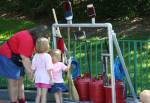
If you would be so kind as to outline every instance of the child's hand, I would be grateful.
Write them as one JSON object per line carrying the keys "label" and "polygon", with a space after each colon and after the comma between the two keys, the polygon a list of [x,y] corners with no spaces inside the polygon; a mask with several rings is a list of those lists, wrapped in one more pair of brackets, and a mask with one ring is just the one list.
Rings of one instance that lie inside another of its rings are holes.
{"label": "child's hand", "polygon": [[28,75],[30,80],[31,80],[33,83],[35,79],[34,75],[35,71],[30,69],[29,74],[30,75]]}
{"label": "child's hand", "polygon": [[68,65],[71,65],[72,60],[71,56],[68,60]]}
{"label": "child's hand", "polygon": [[30,69],[26,71],[29,78],[31,81],[33,78],[33,74],[34,76],[33,70]]}
{"label": "child's hand", "polygon": [[32,72],[31,81],[34,82],[35,80],[35,79],[34,75],[35,71]]}
{"label": "child's hand", "polygon": [[54,85],[54,80],[50,80],[50,84],[53,85]]}

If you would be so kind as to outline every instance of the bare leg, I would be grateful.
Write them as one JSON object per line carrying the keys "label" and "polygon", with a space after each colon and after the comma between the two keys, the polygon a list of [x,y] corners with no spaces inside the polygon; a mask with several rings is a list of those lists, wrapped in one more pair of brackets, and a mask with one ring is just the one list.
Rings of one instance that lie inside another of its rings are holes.
{"label": "bare leg", "polygon": [[64,103],[63,102],[62,92],[60,90],[59,95],[60,103]]}
{"label": "bare leg", "polygon": [[23,78],[24,77],[20,77],[20,79],[18,81],[18,99],[25,99],[24,89]]}
{"label": "bare leg", "polygon": [[40,103],[41,95],[41,88],[37,88],[37,93],[35,101],[35,103]]}
{"label": "bare leg", "polygon": [[42,95],[41,99],[41,103],[47,103],[47,93],[48,89],[46,88],[42,88],[42,93],[41,97]]}
{"label": "bare leg", "polygon": [[57,93],[54,94],[56,103],[61,103],[58,91]]}
{"label": "bare leg", "polygon": [[8,87],[9,95],[11,102],[17,102],[18,98],[18,80],[8,79]]}

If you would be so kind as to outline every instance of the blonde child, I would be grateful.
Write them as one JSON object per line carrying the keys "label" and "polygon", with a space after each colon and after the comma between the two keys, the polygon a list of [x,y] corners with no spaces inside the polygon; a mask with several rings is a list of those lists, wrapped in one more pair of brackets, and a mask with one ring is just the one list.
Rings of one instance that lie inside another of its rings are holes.
{"label": "blonde child", "polygon": [[52,88],[51,87],[50,81],[52,77],[52,71],[51,71],[53,67],[51,56],[47,53],[49,48],[49,40],[45,38],[39,38],[36,42],[36,52],[33,58],[32,63],[32,69],[34,72],[34,76],[35,86],[37,89],[37,93],[35,101],[35,103],[47,103],[47,94],[48,88]]}
{"label": "blonde child", "polygon": [[54,49],[53,51],[52,49],[51,56],[52,56],[53,68],[52,72],[53,76],[54,85],[52,85],[52,89],[51,87],[50,92],[54,94],[55,99],[56,103],[63,103],[63,101],[62,92],[68,91],[67,90],[67,89],[64,84],[64,81],[62,75],[63,71],[68,71],[70,67],[70,63],[71,61],[70,59],[69,64],[67,67],[64,63],[60,62],[61,60],[61,51],[58,49]]}

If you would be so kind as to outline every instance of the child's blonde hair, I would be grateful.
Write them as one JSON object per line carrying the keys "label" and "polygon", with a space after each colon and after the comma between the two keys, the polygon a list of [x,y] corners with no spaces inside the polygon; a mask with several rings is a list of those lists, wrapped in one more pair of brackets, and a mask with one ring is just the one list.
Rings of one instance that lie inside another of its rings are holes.
{"label": "child's blonde hair", "polygon": [[36,52],[39,53],[48,52],[49,48],[49,40],[47,38],[41,37],[42,38],[38,38],[36,41]]}
{"label": "child's blonde hair", "polygon": [[61,51],[58,49],[53,49],[52,52],[52,58],[53,56],[57,58],[58,61],[61,61]]}

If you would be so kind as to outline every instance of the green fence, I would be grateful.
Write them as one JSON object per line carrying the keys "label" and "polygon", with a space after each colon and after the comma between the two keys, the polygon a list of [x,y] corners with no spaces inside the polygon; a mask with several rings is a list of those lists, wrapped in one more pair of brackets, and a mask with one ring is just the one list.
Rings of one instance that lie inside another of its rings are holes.
{"label": "green fence", "polygon": [[[140,95],[138,94],[144,89],[150,89],[149,85],[150,83],[150,41],[136,40],[119,40],[119,44],[129,73],[131,79],[136,93],[136,94]],[[77,42],[73,43],[74,48],[73,52],[78,60],[80,64],[81,70],[82,73],[86,71],[91,71],[93,77],[94,77],[101,73],[102,69],[101,54],[104,53],[108,53],[108,45],[107,41],[109,40],[100,40],[100,41],[85,43],[87,42]],[[130,91],[127,82],[125,82],[126,84],[127,95],[130,95]],[[114,59],[117,55],[115,48],[114,49]]]}
{"label": "green fence", "polygon": [[[150,69],[149,71],[150,65],[150,44],[149,46],[150,41],[134,40],[119,40],[119,44],[129,73],[131,79],[134,87],[135,88],[135,92],[139,95],[140,92],[144,89],[150,89]],[[72,41],[71,44],[71,55],[76,57],[74,58],[76,58],[80,64],[80,66],[81,74],[85,72],[90,72],[93,77],[98,76],[98,74],[101,74],[102,69],[101,54],[104,53],[108,53],[108,40],[95,40],[97,41],[88,42]],[[25,88],[28,89],[34,88],[34,84],[25,77],[24,84],[25,82]],[[7,81],[3,78],[0,77],[0,88],[6,88],[7,86]],[[130,95],[130,91],[127,83],[125,81],[126,85],[127,95]],[[114,57],[118,56],[117,55],[115,48],[114,49]]]}

